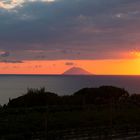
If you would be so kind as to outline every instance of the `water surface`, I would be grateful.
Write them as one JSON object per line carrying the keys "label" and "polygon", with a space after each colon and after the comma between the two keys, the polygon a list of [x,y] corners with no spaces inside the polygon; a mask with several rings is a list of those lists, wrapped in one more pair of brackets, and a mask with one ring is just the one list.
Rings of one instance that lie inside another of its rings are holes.
{"label": "water surface", "polygon": [[110,85],[117,86],[123,88],[124,88],[130,92],[131,94],[134,93],[140,93],[140,76],[93,76],[69,76],[47,75],[0,75],[0,104],[7,103],[9,98],[13,98],[17,97],[26,93],[28,87],[29,88],[37,88],[44,87],[49,91],[54,92],[60,95],[69,95],[82,88],[87,87],[97,87],[103,85]]}

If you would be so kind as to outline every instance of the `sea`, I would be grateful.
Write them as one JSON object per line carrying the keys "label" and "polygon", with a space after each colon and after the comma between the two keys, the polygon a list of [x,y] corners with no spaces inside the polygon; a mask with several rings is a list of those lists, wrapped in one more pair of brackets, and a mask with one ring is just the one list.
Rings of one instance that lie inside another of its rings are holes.
{"label": "sea", "polygon": [[102,75],[84,76],[75,76],[57,75],[0,75],[0,105],[7,104],[9,99],[12,99],[22,95],[26,94],[28,88],[38,88],[45,87],[47,92],[48,91],[53,92],[59,95],[70,95],[79,90],[86,87],[98,87],[104,85],[110,85],[115,86],[126,89],[130,94],[131,94],[135,93],[140,94],[140,76],[117,76],[109,75],[111,76],[106,75]]}

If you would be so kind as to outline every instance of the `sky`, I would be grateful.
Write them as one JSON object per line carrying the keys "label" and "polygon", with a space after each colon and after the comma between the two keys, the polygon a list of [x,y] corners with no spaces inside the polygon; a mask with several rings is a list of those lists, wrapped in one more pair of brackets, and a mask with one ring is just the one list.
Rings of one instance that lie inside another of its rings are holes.
{"label": "sky", "polygon": [[81,67],[94,74],[111,75],[140,75],[140,0],[65,0],[1,0],[0,3],[0,74],[60,74],[72,67]]}

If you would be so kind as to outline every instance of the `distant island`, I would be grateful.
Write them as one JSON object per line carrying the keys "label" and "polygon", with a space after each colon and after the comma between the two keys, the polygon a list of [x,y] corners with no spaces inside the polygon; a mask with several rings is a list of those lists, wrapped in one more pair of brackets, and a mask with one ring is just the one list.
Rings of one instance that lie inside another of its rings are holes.
{"label": "distant island", "polygon": [[73,67],[65,71],[62,75],[91,75],[93,74],[87,71],[82,68],[78,67]]}

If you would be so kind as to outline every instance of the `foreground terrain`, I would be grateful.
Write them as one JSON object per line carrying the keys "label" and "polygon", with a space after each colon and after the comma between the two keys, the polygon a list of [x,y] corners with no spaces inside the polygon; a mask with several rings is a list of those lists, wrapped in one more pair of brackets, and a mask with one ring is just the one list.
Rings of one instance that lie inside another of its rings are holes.
{"label": "foreground terrain", "polygon": [[27,140],[47,140],[74,140],[74,139],[78,140],[101,139],[105,140],[109,139],[120,140],[125,138],[128,139],[140,139],[140,105],[139,103],[140,99],[140,95],[132,95],[130,96],[128,92],[123,89],[115,87],[109,86],[104,86],[97,88],[88,88],[82,89],[70,96],[58,96],[57,94],[46,92],[44,88],[38,89],[29,89],[26,95],[24,95],[15,99],[10,99],[7,105],[2,106],[0,110],[0,140],[12,140],[16,139]]}

